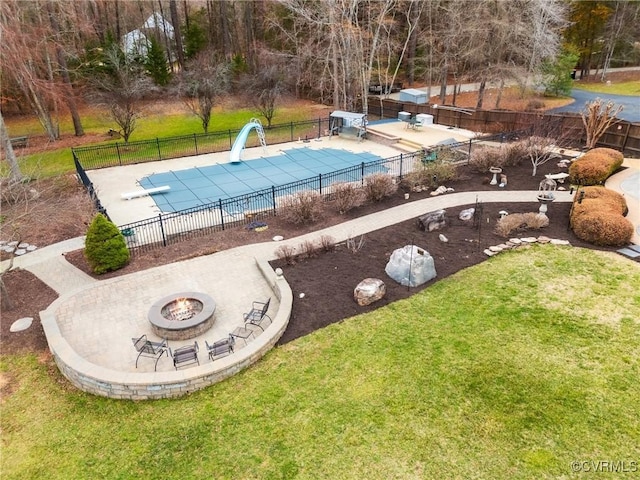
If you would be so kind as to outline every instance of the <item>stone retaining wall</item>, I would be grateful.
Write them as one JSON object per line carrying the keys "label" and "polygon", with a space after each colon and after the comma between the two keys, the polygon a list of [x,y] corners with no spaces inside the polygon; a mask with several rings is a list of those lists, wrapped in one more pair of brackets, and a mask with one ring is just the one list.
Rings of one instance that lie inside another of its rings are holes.
{"label": "stone retaining wall", "polygon": [[55,315],[59,305],[66,297],[59,298],[46,310],[41,313],[42,324],[54,359],[60,371],[73,385],[82,390],[97,395],[117,399],[142,400],[178,397],[206,387],[232,376],[256,362],[270,350],[282,336],[289,322],[293,300],[290,286],[282,276],[277,276],[267,261],[256,260],[257,267],[279,300],[279,309],[272,318],[272,322],[265,331],[245,347],[224,358],[188,369],[175,371],[146,373],[122,372],[113,370],[90,363],[75,352],[62,335],[58,326]]}

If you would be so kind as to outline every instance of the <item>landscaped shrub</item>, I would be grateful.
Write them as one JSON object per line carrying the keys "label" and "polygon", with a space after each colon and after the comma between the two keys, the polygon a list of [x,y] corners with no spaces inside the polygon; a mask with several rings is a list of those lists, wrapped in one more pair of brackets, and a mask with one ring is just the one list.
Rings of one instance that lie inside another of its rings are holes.
{"label": "landscaped shrub", "polygon": [[[614,212],[618,212],[624,216],[627,214],[628,210],[627,204],[624,196],[617,192],[602,186],[593,186],[584,188],[578,190],[574,198],[574,202],[578,202],[581,197],[582,201],[592,199],[596,199],[605,204]],[[573,208],[581,209],[582,203],[576,203]]]}
{"label": "landscaped shrub", "polygon": [[286,264],[291,265],[295,264],[295,248],[287,244],[279,246],[276,250],[275,253],[278,259],[285,261]]}
{"label": "landscaped shrub", "polygon": [[376,173],[366,176],[364,179],[364,190],[366,199],[371,202],[378,202],[387,197],[392,195],[396,192],[398,187],[395,183],[391,175],[382,173]]}
{"label": "landscaped shrub", "polygon": [[305,240],[300,244],[298,248],[299,254],[301,258],[312,258],[317,256],[319,247],[311,240]]}
{"label": "landscaped shrub", "polygon": [[423,165],[418,169],[406,175],[402,180],[400,184],[401,188],[407,192],[412,191],[417,187],[424,188],[434,188],[448,181],[456,179],[458,175],[457,169],[455,165],[438,159],[438,160]]}
{"label": "landscaped shrub", "polygon": [[517,166],[521,164],[523,159],[527,157],[528,149],[530,144],[529,140],[523,140],[518,142],[506,143],[498,147],[489,146],[485,146],[473,149],[468,163],[478,172],[485,173],[489,172],[490,167],[497,167],[501,168],[511,166]]}
{"label": "landscaped shrub", "polygon": [[84,254],[93,272],[100,274],[119,269],[127,265],[130,259],[130,253],[126,245],[125,238],[115,225],[102,214],[98,214],[94,218],[88,229],[85,242]]}
{"label": "landscaped shrub", "polygon": [[320,246],[324,252],[330,252],[335,250],[336,242],[335,238],[329,235],[322,235],[320,238]]}
{"label": "landscaped shrub", "polygon": [[323,201],[321,195],[317,192],[310,190],[306,190],[293,194],[282,199],[278,211],[278,215],[284,220],[290,223],[296,224],[307,223],[312,223],[321,218],[323,209]]}
{"label": "landscaped shrub", "polygon": [[609,176],[611,176],[622,164],[624,159],[622,154],[612,149],[602,148],[598,148],[589,151],[570,165],[569,170],[570,182],[581,185],[594,185],[603,184]]}
{"label": "landscaped shrub", "polygon": [[342,183],[342,182],[334,185],[333,197],[335,206],[339,213],[343,214],[352,209],[361,206],[365,199],[364,191],[358,186],[352,183]]}
{"label": "landscaped shrub", "polygon": [[532,229],[537,230],[548,226],[549,222],[548,216],[533,212],[528,212],[526,213],[516,213],[507,215],[499,219],[496,224],[495,231],[497,235],[507,238],[511,236],[514,232],[523,230]]}
{"label": "landscaped shrub", "polygon": [[630,242],[634,228],[632,223],[624,217],[627,207],[624,197],[620,194],[602,187],[587,187],[577,192],[572,208],[570,222],[573,230],[577,237],[592,244],[603,246],[623,246]]}
{"label": "landscaped shrub", "polygon": [[497,167],[502,167],[503,156],[499,147],[484,146],[475,148],[472,151],[469,160],[469,165],[477,171],[481,173],[488,173],[490,167],[494,166]]}

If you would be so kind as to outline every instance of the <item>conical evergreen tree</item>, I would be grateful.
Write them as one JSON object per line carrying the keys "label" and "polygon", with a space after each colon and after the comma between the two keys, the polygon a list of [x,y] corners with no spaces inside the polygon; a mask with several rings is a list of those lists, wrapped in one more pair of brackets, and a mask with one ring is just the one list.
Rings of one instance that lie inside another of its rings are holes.
{"label": "conical evergreen tree", "polygon": [[84,255],[92,269],[95,273],[100,274],[119,269],[128,264],[130,258],[130,254],[123,235],[114,224],[110,221],[102,214],[98,214],[94,218],[87,232],[85,243]]}
{"label": "conical evergreen tree", "polygon": [[170,78],[170,74],[167,59],[163,50],[158,41],[152,37],[150,41],[150,45],[145,63],[145,67],[155,83],[160,86],[164,86],[168,84]]}

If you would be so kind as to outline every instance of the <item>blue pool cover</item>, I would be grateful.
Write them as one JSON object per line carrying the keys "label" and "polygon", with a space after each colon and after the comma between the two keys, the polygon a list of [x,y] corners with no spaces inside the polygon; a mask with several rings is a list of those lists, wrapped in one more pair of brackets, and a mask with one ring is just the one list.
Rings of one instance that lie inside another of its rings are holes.
{"label": "blue pool cover", "polygon": [[[382,159],[371,153],[355,153],[344,150],[330,148],[314,149],[303,147],[285,151],[280,155],[233,163],[228,163],[153,174],[139,180],[140,185],[144,189],[169,185],[170,191],[152,195],[156,204],[162,212],[175,212],[259,191],[274,186],[281,186],[289,183],[312,178],[320,174],[327,174],[350,167]],[[380,167],[366,173],[385,170]]]}

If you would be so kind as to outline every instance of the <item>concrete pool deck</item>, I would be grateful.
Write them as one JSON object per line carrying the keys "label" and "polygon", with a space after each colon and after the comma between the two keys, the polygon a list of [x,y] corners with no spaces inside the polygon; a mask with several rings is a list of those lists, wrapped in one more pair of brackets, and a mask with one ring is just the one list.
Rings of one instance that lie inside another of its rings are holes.
{"label": "concrete pool deck", "polygon": [[[210,154],[92,170],[88,171],[88,176],[93,183],[102,204],[106,209],[112,221],[117,225],[123,225],[158,216],[162,211],[151,196],[144,196],[127,200],[122,198],[123,193],[140,190],[139,180],[150,175],[230,163],[229,151]],[[437,125],[424,126],[419,130],[410,130],[405,128],[406,122],[392,121],[373,125],[368,128],[374,132],[379,132],[392,139],[387,144],[367,139],[360,141],[353,138],[325,137],[307,142],[291,142],[280,144],[245,149],[242,155],[243,161],[250,162],[255,159],[280,156],[283,151],[305,147],[311,149],[340,149],[355,153],[370,153],[382,158],[390,158],[407,151],[408,147],[394,146],[397,141],[404,139],[416,146],[412,150],[418,149],[420,145],[431,146],[445,139],[454,138],[462,142],[477,135],[473,132]]]}

